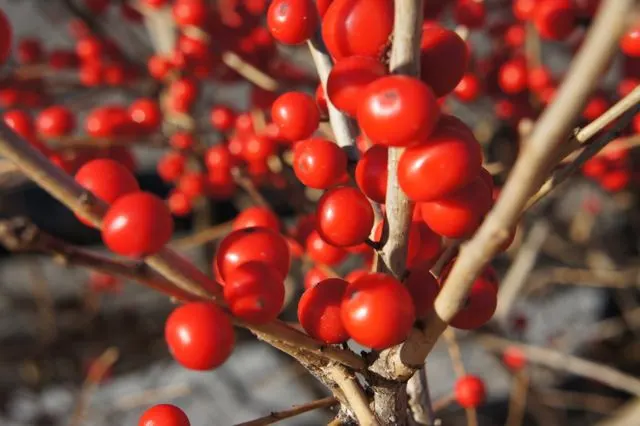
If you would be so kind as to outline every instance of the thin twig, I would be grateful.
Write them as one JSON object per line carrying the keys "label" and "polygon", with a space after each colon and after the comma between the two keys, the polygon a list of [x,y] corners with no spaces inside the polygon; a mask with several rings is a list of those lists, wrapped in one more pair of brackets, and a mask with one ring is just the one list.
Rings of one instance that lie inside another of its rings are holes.
{"label": "thin twig", "polygon": [[328,397],[321,399],[304,404],[296,406],[286,410],[276,412],[272,412],[268,415],[254,420],[237,424],[236,426],[261,426],[273,424],[282,420],[300,415],[316,409],[327,408],[336,405],[339,401],[334,397]]}
{"label": "thin twig", "polygon": [[369,405],[369,401],[362,389],[355,376],[342,367],[336,366],[329,366],[328,371],[332,378],[342,391],[347,401],[354,412],[361,426],[377,426],[379,424]]}
{"label": "thin twig", "polygon": [[221,238],[232,231],[233,221],[228,221],[199,231],[193,234],[174,240],[171,244],[172,247],[178,250],[186,250]]}
{"label": "thin twig", "polygon": [[[461,350],[456,337],[454,328],[448,327],[443,334],[447,343],[448,352],[456,375],[458,379],[466,375],[466,370],[463,363]],[[465,411],[468,426],[478,426],[477,412],[474,408],[466,408]]]}
{"label": "thin twig", "polygon": [[549,388],[540,393],[541,402],[552,407],[567,409],[575,409],[604,414],[609,414],[617,408],[623,405],[624,401],[623,399],[596,394],[590,394],[579,392],[573,392]]}
{"label": "thin twig", "polygon": [[529,382],[529,377],[526,372],[521,371],[513,376],[510,394],[509,404],[505,426],[520,426],[523,422],[526,409],[526,405]]}
{"label": "thin twig", "polygon": [[490,350],[501,352],[510,347],[515,347],[521,350],[524,354],[528,362],[545,366],[554,370],[563,371],[579,376],[604,384],[612,388],[624,391],[636,396],[640,395],[640,379],[627,374],[608,366],[586,360],[550,349],[522,344],[505,339],[490,335],[480,335],[477,339],[482,344]]}

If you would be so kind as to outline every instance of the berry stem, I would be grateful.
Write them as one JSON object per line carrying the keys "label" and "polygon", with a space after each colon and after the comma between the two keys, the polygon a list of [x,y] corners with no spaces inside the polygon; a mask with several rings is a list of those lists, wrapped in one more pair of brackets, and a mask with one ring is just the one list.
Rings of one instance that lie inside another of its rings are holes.
{"label": "berry stem", "polygon": [[327,397],[318,400],[312,401],[308,403],[296,406],[289,409],[276,412],[272,412],[268,415],[254,420],[237,424],[236,426],[260,426],[269,425],[285,419],[294,417],[308,412],[314,410],[322,408],[327,408],[336,405],[338,402],[337,398],[333,397]]}

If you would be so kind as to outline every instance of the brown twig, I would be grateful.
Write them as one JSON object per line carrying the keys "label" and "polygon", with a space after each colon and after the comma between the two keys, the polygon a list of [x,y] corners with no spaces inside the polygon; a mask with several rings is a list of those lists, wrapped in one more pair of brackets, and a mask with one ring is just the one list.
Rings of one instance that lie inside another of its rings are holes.
{"label": "brown twig", "polygon": [[261,426],[273,424],[282,420],[300,415],[316,409],[327,408],[336,405],[339,401],[334,397],[327,397],[304,404],[296,406],[286,410],[276,412],[272,412],[268,415],[254,420],[237,424],[236,426]]}
{"label": "brown twig", "polygon": [[604,414],[609,414],[617,408],[623,405],[624,400],[616,398],[595,394],[590,394],[579,392],[572,392],[549,388],[540,393],[541,402],[552,407],[567,409],[575,409]]}
{"label": "brown twig", "polygon": [[453,268],[435,303],[434,312],[427,321],[424,333],[426,342],[421,352],[411,354],[408,365],[416,365],[416,361],[424,359],[448,324],[464,303],[467,294],[474,280],[508,237],[510,231],[518,220],[530,196],[542,182],[557,154],[576,117],[580,114],[589,95],[596,85],[601,74],[608,65],[615,51],[619,34],[622,30],[625,18],[635,3],[631,0],[606,0],[602,4],[582,47],[572,64],[565,80],[552,103],[544,112],[536,124],[504,187],[501,196],[473,238],[463,247]]}
{"label": "brown twig", "polygon": [[232,230],[233,221],[228,221],[199,231],[193,234],[174,240],[171,244],[172,247],[178,250],[185,250],[194,247],[222,238]]}
{"label": "brown twig", "polygon": [[[463,363],[461,351],[455,334],[455,330],[450,327],[448,327],[443,334],[447,343],[448,352],[453,366],[454,371],[458,379],[466,375],[466,370]],[[465,411],[468,426],[478,426],[477,412],[474,408],[466,408]]]}
{"label": "brown twig", "polygon": [[82,424],[86,411],[89,400],[93,392],[113,365],[118,359],[120,355],[118,349],[114,347],[110,347],[99,357],[92,364],[80,391],[80,394],[70,422],[70,426],[78,426]]}
{"label": "brown twig", "polygon": [[343,392],[346,399],[350,406],[353,410],[361,426],[375,426],[379,424],[369,405],[369,401],[362,389],[355,376],[342,367],[338,366],[329,366],[328,371],[331,377]]}
{"label": "brown twig", "polygon": [[526,403],[529,384],[529,377],[526,372],[521,371],[513,376],[510,394],[509,404],[505,426],[520,426],[523,422],[526,409]]}
{"label": "brown twig", "polygon": [[221,55],[222,62],[230,68],[238,73],[248,81],[265,90],[274,92],[278,90],[279,86],[278,81],[244,60],[238,54],[228,51]]}
{"label": "brown twig", "polygon": [[494,351],[501,352],[510,347],[515,347],[521,350],[525,355],[528,362],[545,366],[554,370],[563,371],[592,380],[606,385],[612,388],[624,391],[636,396],[640,395],[640,379],[634,377],[608,366],[586,360],[550,349],[521,344],[505,339],[490,335],[480,335],[477,339],[482,344],[489,349]]}

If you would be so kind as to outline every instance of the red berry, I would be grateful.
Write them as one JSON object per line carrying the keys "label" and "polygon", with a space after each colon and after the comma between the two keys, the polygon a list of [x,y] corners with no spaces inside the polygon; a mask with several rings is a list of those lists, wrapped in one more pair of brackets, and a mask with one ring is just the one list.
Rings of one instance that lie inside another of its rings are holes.
{"label": "red berry", "polygon": [[441,235],[450,238],[462,238],[470,236],[479,226],[484,216],[492,206],[492,193],[481,178],[477,178],[468,185],[454,193],[438,200],[421,204],[422,218],[431,229]]}
{"label": "red berry", "polygon": [[97,159],[84,164],[77,172],[75,176],[76,182],[81,186],[91,192],[94,196],[110,205],[118,199],[126,194],[139,191],[139,186],[133,174],[125,167],[121,164],[111,159]]}
{"label": "red berry", "polygon": [[260,227],[238,229],[226,236],[220,243],[215,260],[222,279],[226,281],[228,275],[241,265],[252,261],[263,262],[275,269],[283,280],[288,274],[290,263],[290,254],[288,244],[283,236],[271,229]]}
{"label": "red berry", "polygon": [[381,204],[385,203],[387,182],[388,178],[388,148],[380,145],[374,145],[365,152],[357,163],[355,174],[355,178],[359,188],[364,192],[367,197],[376,202]]}
{"label": "red berry", "polygon": [[482,154],[480,145],[466,125],[452,116],[444,116],[433,133],[422,144],[407,148],[401,156],[398,166],[398,183],[408,197],[415,201],[427,201],[439,199],[460,189],[474,180],[482,168]]}
{"label": "red berry", "polygon": [[134,126],[127,110],[123,107],[110,105],[97,108],[91,111],[85,120],[85,128],[90,137],[101,138],[126,137],[134,134]]}
{"label": "red berry", "polygon": [[441,97],[451,92],[460,81],[467,69],[469,54],[467,44],[455,32],[445,28],[436,23],[429,22],[423,25],[420,50],[421,70],[421,78],[433,91],[436,97]]}
{"label": "red berry", "polygon": [[502,358],[505,365],[513,371],[517,371],[521,370],[525,367],[527,362],[525,353],[522,350],[515,346],[510,346],[512,347],[507,347],[503,353],[503,357]]}
{"label": "red berry", "polygon": [[128,110],[131,119],[144,134],[149,134],[159,130],[162,120],[162,113],[157,102],[155,100],[148,98],[139,98],[130,105]]}
{"label": "red berry", "polygon": [[[420,250],[421,244],[420,238],[421,234],[417,221],[411,224],[409,231],[409,240],[407,250],[407,264],[410,264],[414,261]],[[382,234],[384,229],[384,221],[380,221],[376,226],[373,233],[373,237],[374,241],[380,242],[382,238]]]}
{"label": "red berry", "polygon": [[[495,311],[497,303],[497,279],[493,270],[487,268],[474,282],[467,296],[467,301],[460,311],[458,311],[451,322],[451,326],[461,329],[468,330],[479,328],[490,320]],[[446,286],[446,279],[450,269],[454,262],[450,262],[442,273],[440,279],[441,284]]]}
{"label": "red berry", "polygon": [[103,83],[103,68],[101,64],[92,62],[86,62],[81,65],[79,71],[79,79],[81,83],[85,86],[90,87],[94,87],[99,85]]}
{"label": "red berry", "polygon": [[358,279],[369,274],[370,272],[369,270],[365,269],[357,269],[352,271],[344,277],[347,282],[352,283]]}
{"label": "red berry", "polygon": [[370,57],[356,56],[351,56],[337,61],[329,74],[327,82],[327,91],[329,99],[334,106],[348,115],[352,116],[356,115],[361,95],[368,84],[387,74],[386,67],[376,59]]}
{"label": "red berry", "polygon": [[273,104],[271,112],[273,121],[280,129],[280,133],[282,137],[291,141],[298,141],[310,137],[315,131],[319,125],[320,113],[313,97],[305,93],[299,92],[289,92],[280,96]]}
{"label": "red berry", "polygon": [[503,38],[506,44],[510,47],[516,49],[520,48],[524,45],[526,38],[526,34],[525,27],[521,24],[514,24],[505,30]]}
{"label": "red berry", "polygon": [[227,148],[227,147],[222,144],[218,144],[210,148],[206,151],[204,160],[209,171],[229,171],[233,164],[233,160],[231,154]]}
{"label": "red berry", "polygon": [[484,382],[479,377],[468,375],[458,379],[455,385],[455,390],[454,392],[456,400],[463,408],[476,408],[484,402],[486,395]]}
{"label": "red berry", "polygon": [[408,335],[415,320],[415,312],[412,299],[408,291],[401,283],[391,276],[380,273],[373,273],[364,276],[349,285],[344,295],[341,310],[341,316],[345,329],[354,340],[363,346],[378,350],[384,349],[404,341]]}
{"label": "red berry", "polygon": [[24,38],[18,43],[16,55],[17,57],[17,61],[22,64],[33,64],[37,63],[42,62],[43,58],[43,53],[42,46],[39,40],[28,38]]}
{"label": "red berry", "polygon": [[518,19],[522,21],[527,21],[532,19],[534,15],[537,4],[541,2],[538,0],[514,0],[512,3],[512,8],[514,16]]}
{"label": "red berry", "polygon": [[263,163],[270,157],[277,153],[277,148],[276,141],[264,135],[252,134],[247,136],[244,142],[243,157],[248,163]]}
{"label": "red berry", "polygon": [[190,426],[190,423],[185,413],[179,408],[173,405],[167,404],[160,404],[152,407],[145,411],[139,421],[137,426]]}
{"label": "red berry", "polygon": [[254,206],[246,209],[236,216],[233,222],[233,230],[237,230],[246,228],[261,227],[272,229],[277,232],[280,228],[280,222],[277,215],[268,208],[259,206]]}
{"label": "red berry", "polygon": [[323,239],[332,245],[340,247],[353,246],[364,242],[370,234],[374,221],[374,215],[371,205],[364,195],[356,188],[343,186],[331,189],[324,194],[318,202],[317,211],[317,229]]}
{"label": "red berry", "polygon": [[440,289],[437,280],[429,270],[429,265],[410,270],[409,276],[406,278],[404,283],[413,300],[416,316],[418,318],[425,318],[433,310],[433,306]]}
{"label": "red berry", "polygon": [[4,112],[3,119],[6,125],[17,134],[26,139],[30,139],[35,138],[35,132],[33,120],[27,112],[19,110],[12,110]]}
{"label": "red berry", "polygon": [[149,73],[152,77],[158,80],[161,80],[165,79],[172,68],[172,66],[169,60],[163,57],[159,56],[151,56],[148,61],[147,65]]}
{"label": "red berry", "polygon": [[195,139],[192,133],[184,131],[179,131],[171,135],[169,139],[169,143],[171,147],[177,150],[188,150],[192,148],[195,143]]}
{"label": "red berry", "polygon": [[549,87],[553,86],[554,82],[553,77],[549,69],[543,66],[538,66],[540,67],[533,68],[528,71],[528,84],[530,89],[535,92],[540,92]]}
{"label": "red berry", "polygon": [[334,0],[328,8],[322,20],[322,36],[330,54],[337,60],[351,56],[368,56],[376,58],[381,56],[388,44],[393,27],[394,11],[393,0]]}
{"label": "red berry", "polygon": [[466,73],[462,78],[454,90],[454,93],[458,99],[462,102],[472,102],[478,99],[481,91],[481,83],[476,75],[471,73]]}
{"label": "red berry", "polygon": [[268,264],[257,261],[251,261],[240,265],[226,275],[224,289],[224,298],[234,316],[253,324],[263,324],[275,320],[283,307],[285,292],[283,280],[281,274]]}
{"label": "red berry", "polygon": [[608,109],[610,104],[606,97],[600,95],[596,95],[589,100],[582,113],[583,118],[588,121],[592,121],[596,119],[601,115],[605,113]]}
{"label": "red berry", "polygon": [[535,26],[542,38],[553,40],[562,40],[569,36],[573,31],[575,27],[576,11],[574,6],[570,0],[542,0],[536,6],[534,14],[534,22]]}
{"label": "red berry", "polygon": [[205,173],[197,172],[187,172],[180,177],[176,185],[178,189],[192,200],[196,199],[204,195],[206,191],[208,182],[208,177]]}
{"label": "red berry", "polygon": [[379,79],[372,83],[364,90],[358,111],[357,118],[362,130],[370,140],[374,143],[390,146],[407,146],[424,141],[432,132],[440,116],[440,110],[432,90],[424,83],[417,79],[404,76],[387,76]]}
{"label": "red berry", "polygon": [[173,356],[180,364],[189,369],[202,371],[216,368],[225,362],[233,350],[235,339],[233,327],[229,317],[217,306],[208,302],[190,302],[175,309],[168,318],[165,325],[165,337],[170,351]]}
{"label": "red berry", "polygon": [[483,0],[457,0],[454,10],[454,16],[457,23],[471,29],[481,28],[484,24],[486,15],[485,4]]}
{"label": "red berry", "polygon": [[328,278],[311,287],[305,291],[300,299],[298,306],[298,317],[300,324],[309,335],[314,338],[328,344],[336,344],[344,342],[348,340],[349,336],[342,322],[341,315],[341,304],[348,284],[345,280],[338,278]]}
{"label": "red berry", "polygon": [[187,78],[182,78],[171,83],[169,87],[169,99],[174,110],[180,112],[184,112],[188,111],[196,100],[198,95],[198,88],[195,80]]}
{"label": "red berry", "polygon": [[9,20],[4,11],[0,10],[0,64],[4,64],[7,59],[10,55],[13,37],[12,26]]}
{"label": "red berry", "polygon": [[636,25],[629,29],[623,36],[620,41],[620,45],[622,52],[631,57],[640,57],[640,25]]}
{"label": "red berry", "polygon": [[321,189],[326,189],[338,183],[345,175],[347,168],[347,157],[345,152],[333,142],[319,138],[312,138],[297,142],[294,147],[293,168],[297,178],[304,184],[312,188]]}
{"label": "red berry", "polygon": [[525,61],[520,59],[514,59],[504,63],[501,67],[499,73],[499,85],[504,92],[508,94],[516,94],[521,93],[527,89],[528,83],[527,65]]}
{"label": "red berry", "polygon": [[162,180],[168,182],[173,182],[180,178],[185,169],[186,159],[184,155],[178,152],[170,152],[159,159],[157,166],[157,171]]}
{"label": "red berry", "polygon": [[67,108],[63,106],[52,106],[40,112],[36,119],[36,127],[39,134],[45,137],[52,137],[52,138],[65,136],[71,133],[75,128],[75,118],[72,112]]}
{"label": "red berry", "polygon": [[181,217],[189,215],[192,211],[192,207],[191,197],[179,190],[173,190],[169,195],[167,199],[167,204],[169,209],[173,215]]}
{"label": "red berry", "polygon": [[346,257],[348,253],[342,248],[334,246],[323,240],[318,231],[314,231],[307,237],[306,241],[305,248],[308,255],[314,262],[330,266],[334,266],[342,262]]}
{"label": "red berry", "polygon": [[110,207],[103,219],[102,238],[104,242],[110,250],[119,255],[137,258],[154,254],[160,251],[171,238],[173,231],[173,220],[170,212],[163,200],[152,194],[143,192],[132,192],[118,198]]}
{"label": "red berry", "polygon": [[212,127],[223,132],[229,131],[234,127],[236,117],[234,112],[231,108],[224,106],[217,105],[212,108],[210,118]]}
{"label": "red berry", "polygon": [[[432,230],[424,223],[420,221],[413,221],[411,230],[416,227],[420,234],[419,241],[420,239],[420,245],[418,250],[414,257],[408,260],[407,266],[411,268],[415,265],[420,265],[422,264],[430,266],[436,261],[438,256],[439,256],[442,244],[442,238]],[[419,213],[419,208],[415,210]]]}
{"label": "red berry", "polygon": [[322,269],[316,266],[314,266],[306,272],[303,283],[304,289],[307,290],[313,287],[323,280],[330,278],[330,276]]}
{"label": "red berry", "polygon": [[191,26],[200,27],[205,24],[208,16],[208,9],[209,5],[207,1],[201,0],[176,0],[173,6],[172,12],[175,21],[178,26]]}
{"label": "red berry", "polygon": [[284,44],[294,45],[303,43],[313,35],[317,28],[319,19],[317,6],[313,0],[274,0],[269,7],[267,14],[267,25],[271,34],[275,39]]}

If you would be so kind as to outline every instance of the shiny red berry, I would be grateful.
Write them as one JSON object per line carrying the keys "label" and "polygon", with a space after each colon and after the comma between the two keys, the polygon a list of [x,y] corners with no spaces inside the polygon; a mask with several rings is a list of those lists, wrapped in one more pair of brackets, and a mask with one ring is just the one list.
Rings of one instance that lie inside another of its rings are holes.
{"label": "shiny red berry", "polygon": [[468,375],[458,379],[455,385],[454,395],[457,402],[464,408],[476,408],[484,402],[486,396],[486,392],[484,382],[479,377]]}
{"label": "shiny red berry", "polygon": [[348,115],[354,117],[356,116],[360,98],[367,85],[379,78],[387,74],[386,68],[381,62],[374,58],[359,56],[351,56],[337,61],[329,74],[327,82],[327,91],[329,99],[334,106]]}
{"label": "shiny red berry", "polygon": [[469,54],[467,45],[458,34],[435,23],[430,22],[423,24],[420,50],[421,72],[421,78],[433,91],[436,97],[441,97],[453,91],[462,78],[467,69]]}
{"label": "shiny red berry", "polygon": [[234,112],[231,108],[224,106],[219,105],[212,108],[210,118],[211,124],[214,128],[223,132],[229,131],[233,128],[235,121],[236,116]]}
{"label": "shiny red berry", "polygon": [[320,116],[319,110],[313,97],[305,93],[299,92],[289,92],[280,96],[272,105],[271,113],[273,122],[280,128],[280,136],[291,141],[298,141],[310,137],[318,127]]}
{"label": "shiny red berry", "polygon": [[381,145],[374,145],[364,153],[358,162],[355,173],[355,178],[358,186],[365,195],[372,200],[381,204],[385,203],[388,174],[388,148]]}
{"label": "shiny red berry", "polygon": [[347,157],[345,152],[334,143],[328,140],[320,138],[312,138],[299,141],[295,145],[293,151],[293,168],[297,178],[305,185],[317,189],[326,189],[340,182],[345,175],[347,168]]}
{"label": "shiny red berry", "polygon": [[391,276],[380,273],[374,273],[363,276],[349,285],[344,295],[341,310],[341,316],[345,329],[354,340],[363,346],[378,350],[384,349],[404,341],[408,335],[415,320],[415,311],[410,293],[401,283]]}
{"label": "shiny red berry", "polygon": [[407,146],[424,141],[431,134],[440,116],[440,110],[432,90],[423,82],[414,78],[399,75],[380,78],[368,86],[363,93],[358,111],[357,118],[362,130],[373,143],[390,146]]}
{"label": "shiny red berry", "polygon": [[313,35],[317,28],[319,20],[318,11],[314,0],[274,0],[269,7],[267,14],[267,25],[270,32],[275,39],[284,44],[294,45],[303,43]]}
{"label": "shiny red berry", "polygon": [[256,227],[262,227],[271,229],[277,232],[280,228],[280,222],[277,215],[267,207],[254,206],[246,209],[239,213],[234,220],[232,226],[233,230]]}
{"label": "shiny red berry", "polygon": [[158,104],[155,100],[148,98],[141,98],[134,101],[129,107],[128,111],[132,122],[136,124],[138,129],[144,134],[149,134],[159,130],[162,120],[162,113]]}
{"label": "shiny red berry", "polygon": [[168,318],[165,325],[165,338],[172,356],[183,366],[192,370],[211,370],[223,364],[228,358],[233,350],[235,343],[235,337],[233,327],[230,319],[220,308],[210,302],[190,302],[175,309]]}
{"label": "shiny red berry", "polygon": [[569,36],[575,28],[576,10],[571,0],[542,0],[536,6],[533,18],[534,25],[542,38],[552,40],[562,40]]}
{"label": "shiny red berry", "polygon": [[466,73],[462,78],[458,84],[454,89],[454,93],[458,99],[462,102],[468,103],[477,100],[480,95],[481,91],[481,83],[479,79],[476,75],[471,73]]}
{"label": "shiny red berry", "polygon": [[317,231],[313,231],[308,236],[305,243],[305,248],[308,255],[314,262],[330,266],[334,266],[342,262],[347,257],[348,252],[342,248],[334,246],[323,240],[319,233]]}
{"label": "shiny red berry", "polygon": [[620,41],[620,45],[622,52],[631,57],[640,57],[640,25],[636,25],[629,29],[623,36]]}
{"label": "shiny red berry", "polygon": [[103,241],[110,250],[119,255],[138,258],[154,254],[160,251],[171,238],[174,225],[171,213],[163,200],[152,194],[144,192],[132,192],[118,198],[110,207],[103,219],[102,236]]}
{"label": "shiny red berry", "polygon": [[317,229],[323,239],[332,245],[340,247],[352,246],[363,243],[370,234],[374,221],[374,214],[371,205],[365,196],[356,188],[344,186],[331,189],[324,194],[318,202],[317,211]]}
{"label": "shiny red berry", "polygon": [[138,426],[190,426],[189,420],[184,412],[179,408],[170,404],[159,404],[147,409],[139,419]]}
{"label": "shiny red berry", "polygon": [[39,134],[45,137],[51,137],[53,138],[65,136],[74,131],[76,122],[74,114],[65,106],[52,106],[40,112],[36,119],[36,127]]}
{"label": "shiny red berry", "polygon": [[91,192],[94,196],[110,205],[124,195],[139,191],[139,185],[134,175],[123,165],[111,159],[96,159],[85,164],[79,169],[75,175],[76,182],[84,188]]}
{"label": "shiny red berry", "polygon": [[300,324],[309,335],[314,338],[328,344],[336,344],[344,342],[348,340],[349,336],[342,322],[341,315],[341,305],[344,294],[348,285],[347,281],[339,278],[329,278],[319,282],[305,291],[300,299],[298,306],[298,319]]}

